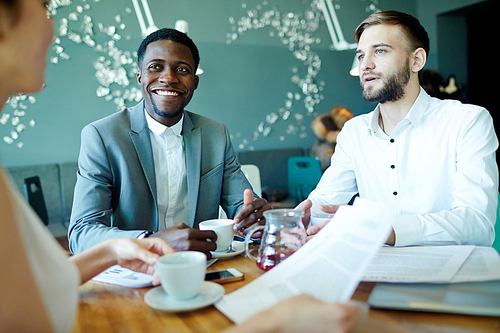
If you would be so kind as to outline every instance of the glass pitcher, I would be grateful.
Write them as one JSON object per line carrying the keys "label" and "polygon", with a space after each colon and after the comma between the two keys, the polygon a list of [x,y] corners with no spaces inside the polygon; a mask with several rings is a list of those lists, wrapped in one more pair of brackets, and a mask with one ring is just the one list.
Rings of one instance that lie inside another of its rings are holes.
{"label": "glass pitcher", "polygon": [[[256,261],[258,267],[266,272],[291,255],[306,242],[306,232],[302,222],[303,211],[291,209],[277,209],[263,212],[266,220],[265,226],[259,226],[253,229],[246,235],[245,242],[245,249],[248,257]],[[257,257],[253,256],[249,250],[249,245],[252,235],[259,230],[263,230],[263,234]]]}

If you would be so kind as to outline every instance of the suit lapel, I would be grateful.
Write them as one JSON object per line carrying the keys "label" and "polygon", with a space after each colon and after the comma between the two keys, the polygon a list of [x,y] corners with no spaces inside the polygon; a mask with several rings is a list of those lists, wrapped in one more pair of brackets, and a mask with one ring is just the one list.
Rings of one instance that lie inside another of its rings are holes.
{"label": "suit lapel", "polygon": [[130,124],[131,130],[129,134],[148,184],[156,205],[157,205],[157,193],[156,180],[154,168],[154,160],[149,131],[144,113],[143,102],[141,102],[130,109]]}
{"label": "suit lapel", "polygon": [[190,116],[190,112],[184,111],[185,117],[183,127],[183,134],[186,159],[187,184],[188,188],[189,209],[191,228],[194,224],[198,199],[200,179],[201,157],[201,128],[195,128]]}

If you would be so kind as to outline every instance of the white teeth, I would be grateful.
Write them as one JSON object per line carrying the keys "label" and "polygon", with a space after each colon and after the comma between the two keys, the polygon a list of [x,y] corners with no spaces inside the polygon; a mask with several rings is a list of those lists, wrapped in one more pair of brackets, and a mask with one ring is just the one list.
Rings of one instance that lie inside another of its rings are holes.
{"label": "white teeth", "polygon": [[159,95],[166,96],[178,96],[179,94],[178,92],[162,90],[156,90],[155,93]]}

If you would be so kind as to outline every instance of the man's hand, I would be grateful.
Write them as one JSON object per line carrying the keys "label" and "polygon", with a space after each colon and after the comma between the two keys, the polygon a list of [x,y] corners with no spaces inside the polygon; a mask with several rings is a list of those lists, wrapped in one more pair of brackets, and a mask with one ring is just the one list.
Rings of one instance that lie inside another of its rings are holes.
{"label": "man's hand", "polygon": [[[320,231],[329,221],[326,221],[319,224],[307,228],[307,233],[308,239],[309,239]],[[331,214],[334,214],[341,205],[319,205],[319,209],[323,212]]]}
{"label": "man's hand", "polygon": [[252,190],[246,189],[244,192],[244,204],[242,209],[238,215],[234,219],[234,230],[245,236],[248,233],[252,226],[257,225],[265,225],[265,219],[263,216],[264,211],[272,209],[272,207],[268,204],[266,200],[261,198],[254,200]]}
{"label": "man's hand", "polygon": [[293,209],[304,211],[304,214],[302,218],[302,222],[305,228],[307,228],[310,222],[310,210],[312,206],[312,204],[311,200],[307,199],[303,201]]}
{"label": "man's hand", "polygon": [[200,230],[191,228],[183,223],[179,223],[171,227],[160,231],[149,236],[149,238],[159,237],[166,241],[175,251],[198,251],[203,252],[207,255],[207,259],[211,259],[211,255],[210,251],[216,251],[216,242],[217,237],[214,231],[210,230]]}

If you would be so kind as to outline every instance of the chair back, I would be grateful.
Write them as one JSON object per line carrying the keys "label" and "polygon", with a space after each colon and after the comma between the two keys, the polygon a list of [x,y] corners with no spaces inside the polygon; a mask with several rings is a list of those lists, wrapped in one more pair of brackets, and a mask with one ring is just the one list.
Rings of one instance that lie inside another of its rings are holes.
{"label": "chair back", "polygon": [[38,215],[45,225],[49,225],[49,220],[40,180],[38,176],[34,176],[29,178],[24,179],[24,191],[26,199]]}
{"label": "chair back", "polygon": [[[254,192],[260,197],[262,197],[261,181],[259,168],[255,165],[251,164],[243,164],[245,165],[241,165],[241,169],[245,176],[248,180],[253,189]],[[221,206],[219,206],[219,218],[222,219],[228,218],[226,214],[223,210]]]}
{"label": "chair back", "polygon": [[260,197],[262,197],[262,192],[261,183],[260,172],[259,168],[255,165],[251,164],[243,164],[245,165],[241,165],[241,169],[245,175],[253,189],[254,192]]}
{"label": "chair back", "polygon": [[322,171],[320,162],[316,157],[310,156],[295,156],[289,158],[287,163],[288,177],[288,193],[295,199],[295,203],[297,204],[303,201],[317,185],[322,176]]}

